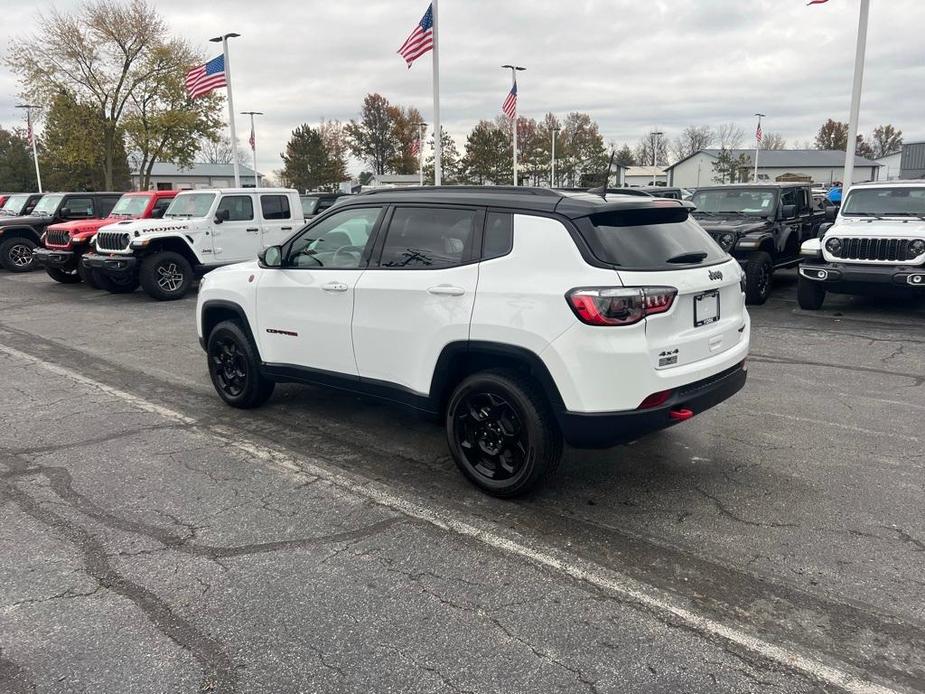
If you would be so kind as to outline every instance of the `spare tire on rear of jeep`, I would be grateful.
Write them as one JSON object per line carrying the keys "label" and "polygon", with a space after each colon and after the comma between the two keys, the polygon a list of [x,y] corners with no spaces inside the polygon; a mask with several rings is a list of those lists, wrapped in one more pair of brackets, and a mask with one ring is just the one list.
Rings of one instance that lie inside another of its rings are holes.
{"label": "spare tire on rear of jeep", "polygon": [[192,266],[184,256],[174,251],[158,251],[142,259],[139,275],[141,286],[148,295],[157,300],[166,301],[180,299],[188,293],[194,278],[194,274]]}

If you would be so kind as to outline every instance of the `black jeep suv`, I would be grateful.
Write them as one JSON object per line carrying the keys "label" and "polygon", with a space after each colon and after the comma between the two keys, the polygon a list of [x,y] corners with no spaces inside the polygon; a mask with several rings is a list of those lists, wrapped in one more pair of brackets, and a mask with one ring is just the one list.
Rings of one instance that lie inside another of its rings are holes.
{"label": "black jeep suv", "polygon": [[814,206],[810,183],[760,183],[756,184],[735,184],[698,188],[690,200],[696,207],[693,216],[730,255],[740,262],[746,272],[746,301],[751,304],[763,304],[767,299],[770,291],[772,274],[777,269],[794,266],[800,263],[800,247],[803,241],[815,236],[825,214]]}
{"label": "black jeep suv", "polygon": [[28,215],[0,217],[0,265],[8,271],[17,272],[26,272],[36,267],[32,251],[41,244],[41,237],[49,225],[64,221],[106,217],[123,194],[116,192],[95,192],[93,193],[50,193],[43,195]]}

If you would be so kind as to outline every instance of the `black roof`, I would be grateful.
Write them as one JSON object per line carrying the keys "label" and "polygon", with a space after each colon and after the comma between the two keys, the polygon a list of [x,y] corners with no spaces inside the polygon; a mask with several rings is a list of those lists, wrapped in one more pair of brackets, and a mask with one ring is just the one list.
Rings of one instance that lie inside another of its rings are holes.
{"label": "black roof", "polygon": [[679,205],[690,207],[689,203],[668,199],[608,192],[605,200],[601,195],[583,191],[567,191],[545,188],[502,186],[429,186],[380,189],[364,192],[347,201],[338,203],[338,209],[368,201],[371,196],[378,202],[389,203],[404,202],[477,205],[522,210],[561,214],[570,218],[577,218],[608,210],[633,209]]}

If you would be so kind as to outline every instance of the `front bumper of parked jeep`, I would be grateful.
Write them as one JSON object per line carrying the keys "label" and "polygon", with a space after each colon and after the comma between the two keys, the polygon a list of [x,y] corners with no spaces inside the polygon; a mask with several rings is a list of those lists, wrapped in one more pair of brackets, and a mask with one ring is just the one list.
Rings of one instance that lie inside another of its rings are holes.
{"label": "front bumper of parked jeep", "polygon": [[867,290],[884,290],[890,292],[920,291],[925,292],[925,267],[896,265],[855,263],[836,263],[804,260],[799,269],[800,276],[804,278],[824,285],[828,291],[850,293],[863,293]]}

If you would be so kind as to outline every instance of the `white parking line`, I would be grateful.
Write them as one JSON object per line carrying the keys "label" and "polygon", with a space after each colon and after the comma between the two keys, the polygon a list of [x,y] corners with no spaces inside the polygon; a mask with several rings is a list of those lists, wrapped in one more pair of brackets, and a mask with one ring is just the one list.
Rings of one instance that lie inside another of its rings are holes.
{"label": "white parking line", "polygon": [[286,471],[318,477],[344,490],[436,527],[477,541],[508,554],[545,567],[618,596],[622,601],[629,601],[665,617],[670,616],[706,636],[719,638],[761,657],[802,673],[813,679],[855,694],[900,694],[895,690],[876,684],[849,672],[827,664],[815,657],[767,641],[688,609],[653,587],[607,568],[549,547],[531,546],[522,541],[507,538],[486,526],[480,528],[477,522],[451,510],[430,508],[373,482],[243,438],[225,428],[203,424],[192,418],[132,394],[107,385],[67,368],[0,344],[1,352],[122,400],[142,410],[188,425],[197,425],[196,429],[265,463]]}

